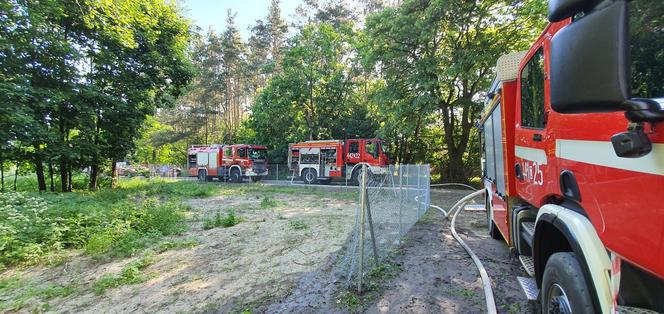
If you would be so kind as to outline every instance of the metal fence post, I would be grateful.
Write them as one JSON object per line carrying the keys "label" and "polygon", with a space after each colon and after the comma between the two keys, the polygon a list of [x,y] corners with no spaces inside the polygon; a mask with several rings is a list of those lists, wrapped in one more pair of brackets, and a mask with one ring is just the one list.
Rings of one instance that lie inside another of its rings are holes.
{"label": "metal fence post", "polygon": [[[418,200],[419,200],[420,186],[421,174],[421,165],[416,165],[417,169],[417,186]],[[419,222],[419,220],[421,216],[420,209],[421,205],[420,201],[419,201],[417,203],[417,218]]]}
{"label": "metal fence post", "polygon": [[399,181],[399,231],[400,237],[403,236],[403,226],[402,219],[403,199],[403,183],[402,181],[403,177],[403,173],[401,164],[400,164],[398,169]]}
{"label": "metal fence post", "polygon": [[359,254],[359,261],[358,284],[358,293],[362,293],[363,262],[364,264],[364,252],[365,222],[365,210],[366,198],[367,194],[365,193],[366,185],[366,169],[364,164],[362,167],[362,177],[360,189],[360,224],[359,247],[360,245]]}

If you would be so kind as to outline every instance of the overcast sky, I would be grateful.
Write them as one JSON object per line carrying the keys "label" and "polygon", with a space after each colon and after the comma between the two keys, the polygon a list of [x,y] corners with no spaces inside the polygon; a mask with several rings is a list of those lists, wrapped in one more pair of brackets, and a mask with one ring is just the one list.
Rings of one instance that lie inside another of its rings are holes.
{"label": "overcast sky", "polygon": [[[243,39],[247,40],[250,35],[249,27],[254,24],[257,19],[264,19],[267,15],[271,0],[182,0],[186,15],[194,21],[205,33],[211,25],[218,33],[225,29],[227,9],[231,9],[236,15],[236,23],[242,34]],[[282,18],[288,21],[291,20],[290,16],[295,13],[295,9],[301,2],[301,0],[281,0],[280,3]]]}

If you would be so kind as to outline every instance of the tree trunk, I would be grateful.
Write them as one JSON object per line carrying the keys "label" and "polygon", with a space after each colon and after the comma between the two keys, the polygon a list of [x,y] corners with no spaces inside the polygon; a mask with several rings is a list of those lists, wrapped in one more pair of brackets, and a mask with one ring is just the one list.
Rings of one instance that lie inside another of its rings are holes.
{"label": "tree trunk", "polygon": [[71,165],[69,165],[68,174],[69,182],[67,192],[72,192],[73,188],[72,190],[73,185],[72,181],[72,169]]}
{"label": "tree trunk", "polygon": [[112,160],[111,171],[111,188],[115,188],[117,184],[118,175],[116,165],[117,164],[116,160]]}
{"label": "tree trunk", "polygon": [[19,169],[19,164],[17,161],[16,166],[16,168],[14,178],[14,188],[13,186],[14,191],[17,191],[17,180]]}
{"label": "tree trunk", "polygon": [[448,151],[449,160],[449,164],[444,172],[445,176],[441,180],[448,182],[463,183],[467,183],[468,179],[465,172],[463,160],[463,153],[452,151]]}
{"label": "tree trunk", "polygon": [[1,189],[0,191],[3,192],[5,191],[5,187],[4,172],[4,161],[2,160],[0,160],[0,173]]}
{"label": "tree trunk", "polygon": [[61,192],[66,192],[68,188],[69,184],[68,174],[67,169],[67,165],[66,161],[62,160],[61,159],[59,168],[60,172],[61,190]]}
{"label": "tree trunk", "polygon": [[47,190],[45,179],[43,161],[41,156],[39,152],[35,152],[35,160],[36,172],[38,183],[38,187],[40,192],[43,192]]}
{"label": "tree trunk", "polygon": [[98,187],[98,173],[99,167],[96,163],[90,167],[89,190],[94,191],[96,191]]}
{"label": "tree trunk", "polygon": [[54,176],[53,171],[54,173],[52,161],[49,160],[48,164],[48,168],[50,181],[50,188],[51,192],[55,192],[54,181]]}

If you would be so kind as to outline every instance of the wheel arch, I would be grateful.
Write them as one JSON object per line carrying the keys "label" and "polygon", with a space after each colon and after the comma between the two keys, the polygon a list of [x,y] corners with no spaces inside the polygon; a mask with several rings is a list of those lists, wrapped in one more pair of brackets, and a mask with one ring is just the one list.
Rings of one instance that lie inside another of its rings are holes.
{"label": "wheel arch", "polygon": [[241,176],[242,174],[242,168],[238,165],[231,165],[229,168],[229,175],[233,170],[234,169],[238,169],[238,171],[240,171]]}
{"label": "wheel arch", "polygon": [[544,270],[549,257],[553,254],[559,252],[574,252],[583,272],[584,278],[588,286],[595,310],[604,313],[611,312],[613,304],[609,273],[611,264],[609,255],[590,221],[586,217],[575,210],[552,204],[548,204],[539,209],[536,223],[536,229],[533,241],[533,258],[536,272],[535,277],[537,284],[541,289]]}

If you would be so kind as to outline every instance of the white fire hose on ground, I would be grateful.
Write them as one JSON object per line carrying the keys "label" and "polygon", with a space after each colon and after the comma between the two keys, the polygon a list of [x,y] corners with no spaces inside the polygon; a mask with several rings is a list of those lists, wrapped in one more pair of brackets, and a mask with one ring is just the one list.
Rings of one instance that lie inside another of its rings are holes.
{"label": "white fire hose on ground", "polygon": [[[491,282],[487,272],[483,265],[477,256],[463,240],[459,236],[455,229],[455,224],[457,216],[467,202],[473,198],[484,194],[484,190],[476,191],[462,198],[450,208],[449,212],[436,205],[428,205],[431,207],[440,210],[444,215],[446,219],[454,212],[450,226],[453,236],[460,245],[464,248],[475,264],[478,269],[483,285],[487,309],[487,313],[492,314],[497,313]],[[472,187],[464,184],[450,183],[452,184],[442,184],[430,185],[433,186],[464,186],[476,190]],[[416,202],[420,203],[417,196],[415,197]]]}

